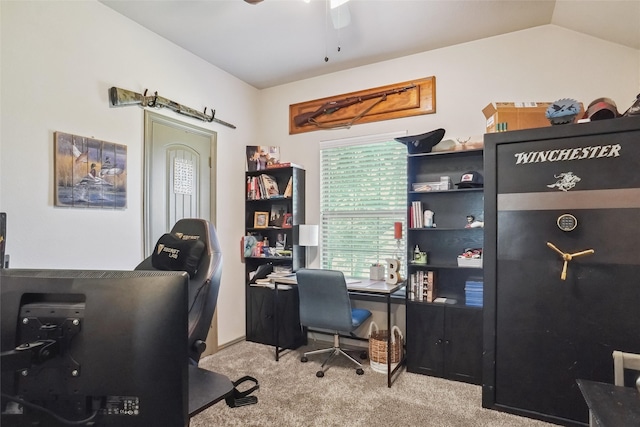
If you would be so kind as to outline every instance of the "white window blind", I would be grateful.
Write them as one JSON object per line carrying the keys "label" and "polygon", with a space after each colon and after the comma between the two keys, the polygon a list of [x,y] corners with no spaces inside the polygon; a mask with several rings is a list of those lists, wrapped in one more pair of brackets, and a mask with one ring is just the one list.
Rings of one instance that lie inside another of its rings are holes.
{"label": "white window blind", "polygon": [[[326,144],[321,147],[321,268],[343,271],[346,276],[368,278],[370,266],[377,263],[386,264],[385,259],[398,254],[402,267],[406,256],[404,242],[407,205],[406,147],[389,136],[387,140],[368,143],[359,140],[355,145],[341,144]],[[394,222],[403,223],[403,236],[399,249],[394,234]]]}

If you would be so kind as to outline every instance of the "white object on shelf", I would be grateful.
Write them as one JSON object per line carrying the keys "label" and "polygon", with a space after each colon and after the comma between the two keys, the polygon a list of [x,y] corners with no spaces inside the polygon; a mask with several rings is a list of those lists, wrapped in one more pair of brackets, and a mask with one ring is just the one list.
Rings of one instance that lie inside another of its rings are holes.
{"label": "white object on shelf", "polygon": [[457,258],[458,266],[463,267],[472,267],[481,268],[482,266],[482,258],[473,258],[459,257]]}

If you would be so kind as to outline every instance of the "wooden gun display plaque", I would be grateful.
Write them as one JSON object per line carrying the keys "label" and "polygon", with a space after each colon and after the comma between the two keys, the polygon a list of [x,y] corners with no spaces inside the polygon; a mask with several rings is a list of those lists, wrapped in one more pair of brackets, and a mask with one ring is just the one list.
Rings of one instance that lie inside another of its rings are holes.
{"label": "wooden gun display plaque", "polygon": [[324,129],[348,127],[354,124],[358,124],[426,114],[436,113],[435,94],[435,76],[339,95],[289,105],[289,134],[294,134]]}

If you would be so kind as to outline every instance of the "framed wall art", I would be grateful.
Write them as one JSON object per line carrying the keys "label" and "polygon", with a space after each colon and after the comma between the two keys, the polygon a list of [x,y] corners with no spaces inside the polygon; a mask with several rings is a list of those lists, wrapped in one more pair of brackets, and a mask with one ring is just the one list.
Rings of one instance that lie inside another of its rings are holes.
{"label": "framed wall art", "polygon": [[54,132],[55,206],[65,207],[111,209],[124,209],[127,205],[127,146],[61,132]]}

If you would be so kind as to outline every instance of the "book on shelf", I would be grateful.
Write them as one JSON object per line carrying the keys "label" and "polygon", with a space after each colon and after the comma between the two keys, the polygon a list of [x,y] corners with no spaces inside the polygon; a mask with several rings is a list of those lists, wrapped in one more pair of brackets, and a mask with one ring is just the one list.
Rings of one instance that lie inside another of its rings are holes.
{"label": "book on shelf", "polygon": [[411,300],[420,301],[433,302],[436,298],[435,275],[434,271],[429,270],[425,271],[422,270],[412,274],[410,278],[411,294]]}
{"label": "book on shelf", "polygon": [[280,195],[277,182],[274,176],[263,174],[260,177],[262,185],[263,185],[265,198],[269,198]]}
{"label": "book on shelf", "polygon": [[283,194],[284,198],[291,198],[292,196],[292,178],[294,177],[289,177],[289,179],[285,190]]}
{"label": "book on shelf", "polygon": [[410,228],[421,228],[424,226],[423,221],[423,210],[421,201],[412,201],[412,208],[410,216],[411,223]]}
{"label": "book on shelf", "polygon": [[266,174],[261,174],[260,176],[247,177],[247,200],[255,200],[275,198],[283,198],[285,195],[280,194],[277,180],[273,176]]}
{"label": "book on shelf", "polygon": [[269,169],[285,168],[292,167],[303,169],[303,166],[292,162],[281,162],[283,163],[278,163],[268,164],[266,168]]}

